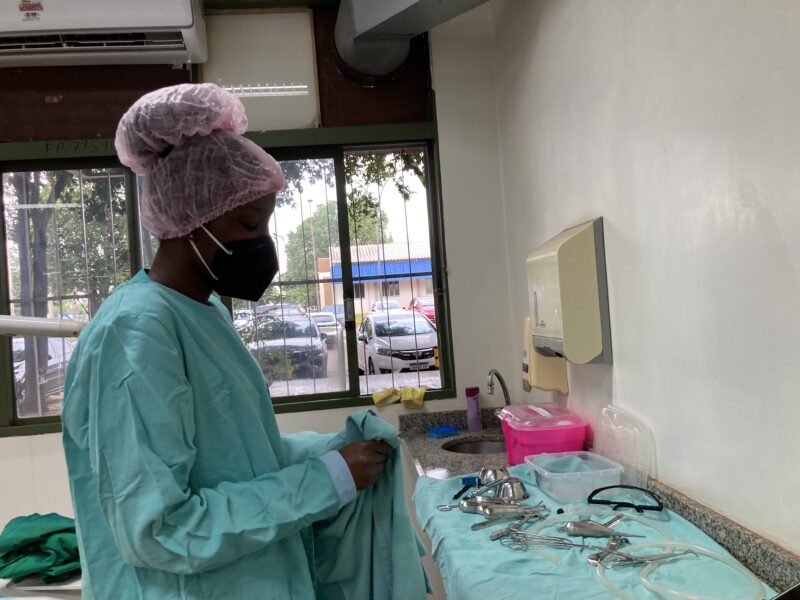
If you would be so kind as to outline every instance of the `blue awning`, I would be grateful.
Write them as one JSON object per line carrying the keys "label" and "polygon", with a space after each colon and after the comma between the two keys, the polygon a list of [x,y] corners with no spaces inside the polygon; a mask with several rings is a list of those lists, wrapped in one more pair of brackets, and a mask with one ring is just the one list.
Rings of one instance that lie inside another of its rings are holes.
{"label": "blue awning", "polygon": [[[431,278],[432,267],[431,260],[394,261],[388,262],[372,262],[352,263],[352,277],[355,282],[367,277],[385,276],[391,280],[425,279]],[[342,269],[341,264],[333,264],[331,270],[331,278],[336,279],[342,278]],[[409,277],[411,273],[417,274],[413,277]]]}

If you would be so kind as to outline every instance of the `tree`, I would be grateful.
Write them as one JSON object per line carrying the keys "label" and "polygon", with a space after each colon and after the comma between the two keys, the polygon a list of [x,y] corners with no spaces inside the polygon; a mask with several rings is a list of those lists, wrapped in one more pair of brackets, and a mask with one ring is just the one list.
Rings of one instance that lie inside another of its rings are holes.
{"label": "tree", "polygon": [[[330,249],[340,245],[337,204],[334,200],[320,206],[293,231],[288,234],[284,248],[287,256],[287,270],[280,276],[283,286],[285,301],[305,306],[316,303],[316,286],[307,291],[305,285],[298,286],[286,285],[293,282],[317,279],[315,259],[330,258]],[[356,238],[360,244],[379,243],[380,239],[392,241],[387,231],[388,219],[385,214],[381,214],[381,229],[377,225],[377,216],[373,213],[367,218],[359,221],[349,220],[349,233],[352,244]]]}
{"label": "tree", "polygon": [[[73,311],[79,301],[87,302],[81,311],[93,316],[103,300],[118,285],[130,277],[130,269],[124,183],[121,172],[87,171],[21,172],[10,174],[4,182],[8,198],[15,198],[17,210],[6,211],[9,237],[16,247],[10,254],[16,255],[18,269],[12,269],[12,280],[21,315],[43,317],[66,310]],[[18,391],[18,414],[38,414],[38,382],[46,378],[48,366],[48,344],[46,338],[28,338],[25,349],[24,387]]]}
{"label": "tree", "polygon": [[118,286],[130,278],[129,238],[125,188],[121,170],[110,170],[83,170],[80,179],[75,177],[62,202],[81,203],[81,186],[83,193],[81,209],[60,210],[58,215],[56,243],[58,247],[63,291],[87,299],[86,311],[90,317],[95,314],[103,300]]}
{"label": "tree", "polygon": [[329,187],[333,186],[334,168],[332,159],[306,159],[300,160],[281,161],[281,166],[286,184],[283,191],[276,199],[276,206],[288,205],[295,206],[296,199],[302,200],[302,194],[305,190],[305,185],[312,185],[320,181],[324,181],[325,185]]}
{"label": "tree", "polygon": [[[345,154],[344,165],[347,193],[348,225],[351,245],[380,244],[392,242],[388,230],[388,218],[380,210],[381,197],[388,185],[393,185],[404,200],[409,200],[412,192],[406,181],[406,175],[425,181],[424,154],[420,149],[409,148],[395,151],[376,151],[352,152]],[[315,259],[330,257],[329,247],[339,245],[338,216],[335,201],[321,206],[294,231],[288,234],[286,242],[287,270],[281,277],[282,282],[313,280],[317,277]],[[322,181],[332,186],[332,167],[330,160],[312,160],[282,162],[288,193],[284,192],[283,204],[296,205],[296,201],[302,201],[303,186]],[[283,295],[284,301],[306,306],[316,303],[316,285],[311,292],[304,286],[284,286]]]}
{"label": "tree", "polygon": [[387,185],[391,183],[405,201],[409,200],[412,192],[405,179],[406,173],[425,184],[424,155],[421,150],[410,148],[397,151],[375,151],[353,152],[345,155],[345,173],[347,188],[348,210],[351,219],[366,218],[379,208],[380,199]]}

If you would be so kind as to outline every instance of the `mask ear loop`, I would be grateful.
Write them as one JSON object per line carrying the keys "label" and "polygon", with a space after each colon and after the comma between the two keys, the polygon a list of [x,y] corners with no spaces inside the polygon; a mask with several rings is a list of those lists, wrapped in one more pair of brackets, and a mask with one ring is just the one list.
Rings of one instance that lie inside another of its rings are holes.
{"label": "mask ear loop", "polygon": [[228,255],[230,256],[234,253],[227,248],[204,226],[200,226],[204,231],[215,243],[220,249]]}
{"label": "mask ear loop", "polygon": [[216,282],[220,279],[215,275],[206,262],[199,251],[193,239],[193,234],[189,234],[189,243],[197,256],[207,270],[210,275]]}

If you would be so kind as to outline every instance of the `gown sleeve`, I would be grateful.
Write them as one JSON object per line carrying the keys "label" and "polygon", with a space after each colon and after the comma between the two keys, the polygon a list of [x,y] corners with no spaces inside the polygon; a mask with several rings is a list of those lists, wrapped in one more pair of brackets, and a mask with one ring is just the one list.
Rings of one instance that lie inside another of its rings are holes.
{"label": "gown sleeve", "polygon": [[345,445],[344,432],[326,434],[322,434],[311,431],[289,434],[284,434],[281,436],[286,458],[288,464],[295,464],[300,463],[313,456],[321,456],[327,453],[338,449]]}
{"label": "gown sleeve", "polygon": [[196,454],[193,393],[185,374],[184,362],[192,359],[184,354],[174,332],[154,315],[122,315],[92,336],[91,360],[83,360],[68,394],[84,396],[80,401],[88,403],[88,422],[67,424],[71,436],[83,439],[97,483],[100,506],[123,558],[132,565],[181,574],[196,573],[220,567],[325,518],[335,515],[340,507],[340,495],[325,463],[315,455],[281,470],[246,481],[224,482],[214,487],[191,489],[189,482]]}

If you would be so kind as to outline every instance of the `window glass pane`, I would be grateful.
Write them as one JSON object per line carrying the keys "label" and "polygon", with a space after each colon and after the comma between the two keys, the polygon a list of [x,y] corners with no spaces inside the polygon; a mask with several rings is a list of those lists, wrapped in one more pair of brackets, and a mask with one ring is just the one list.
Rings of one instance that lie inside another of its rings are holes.
{"label": "window glass pane", "polygon": [[432,273],[425,148],[403,148],[391,150],[349,152],[344,156],[347,181],[347,204],[354,280],[357,292],[355,306],[359,328],[358,353],[361,394],[371,394],[378,390],[401,386],[441,388],[442,382],[434,352],[439,347],[434,296],[429,292]]}
{"label": "window glass pane", "polygon": [[50,338],[38,337],[12,337],[14,387],[17,404],[17,414],[21,417],[30,417],[54,415],[59,414],[62,406],[64,381],[67,364],[77,341],[75,338]]}
{"label": "window glass pane", "polygon": [[[144,269],[149,269],[152,265],[156,253],[158,249],[158,239],[152,234],[141,224],[140,230],[141,250],[141,264]],[[140,175],[136,177],[137,191],[137,197],[141,200],[143,177]]]}
{"label": "window glass pane", "polygon": [[[11,315],[89,320],[115,287],[131,277],[124,176],[122,168],[7,173],[3,175],[4,216],[7,233],[6,245],[10,286]],[[16,405],[16,413],[20,418],[58,414],[62,402],[64,369],[74,346],[74,340],[68,340],[26,337],[13,340]]]}
{"label": "window glass pane", "polygon": [[251,354],[257,361],[267,381],[272,397],[290,396],[345,391],[348,387],[344,329],[332,312],[324,313],[307,309],[296,303],[285,301],[285,297],[298,296],[311,293],[309,285],[297,286],[282,286],[279,297],[265,297],[257,304],[234,299],[234,324]]}
{"label": "window glass pane", "polygon": [[272,397],[348,391],[346,339],[344,332],[344,309],[340,270],[335,272],[330,261],[333,255],[339,256],[339,235],[333,159],[308,159],[281,162],[287,182],[286,188],[278,197],[270,228],[279,256],[279,274],[258,304],[234,300],[234,322],[249,350],[259,363],[266,377]]}

